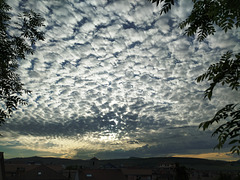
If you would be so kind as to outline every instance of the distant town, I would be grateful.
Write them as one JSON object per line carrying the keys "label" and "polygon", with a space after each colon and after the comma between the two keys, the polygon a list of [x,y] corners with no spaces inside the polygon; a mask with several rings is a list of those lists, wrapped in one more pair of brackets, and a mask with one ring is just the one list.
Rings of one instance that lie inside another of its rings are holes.
{"label": "distant town", "polygon": [[141,158],[133,157],[126,159],[100,160],[96,156],[88,160],[76,160],[56,158],[46,158],[38,157],[22,158],[4,159],[4,154],[2,151],[0,154],[1,161],[0,176],[0,180],[179,180],[218,180],[223,179],[232,180],[236,180],[240,178],[240,162],[238,161],[232,162],[220,161],[192,158],[176,158],[170,157],[148,158]]}

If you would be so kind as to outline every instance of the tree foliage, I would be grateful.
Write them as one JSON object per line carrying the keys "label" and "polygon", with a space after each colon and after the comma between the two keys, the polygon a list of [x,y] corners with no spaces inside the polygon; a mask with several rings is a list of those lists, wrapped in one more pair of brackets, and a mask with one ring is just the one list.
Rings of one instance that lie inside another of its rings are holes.
{"label": "tree foliage", "polygon": [[39,31],[39,27],[43,26],[44,19],[38,14],[32,11],[25,12],[21,15],[18,15],[18,21],[13,23],[10,12],[11,8],[4,0],[0,0],[0,103],[1,101],[0,110],[0,125],[4,122],[6,118],[10,116],[15,109],[16,111],[18,104],[26,104],[26,101],[21,97],[23,93],[30,93],[30,91],[24,88],[21,82],[20,75],[16,72],[18,68],[20,59],[25,59],[27,54],[34,54],[34,46],[36,42],[40,40],[44,40],[44,36],[43,32]]}
{"label": "tree foliage", "polygon": [[[240,27],[240,0],[192,0],[193,4],[193,8],[191,14],[182,22],[178,25],[181,29],[185,29],[185,34],[188,36],[192,36],[196,34],[198,41],[202,41],[209,35],[214,35],[217,26],[222,29],[225,33],[231,29]],[[211,85],[204,91],[205,98],[212,99],[213,91],[217,84],[228,86],[233,90],[238,91],[240,84],[240,53],[233,54],[231,51],[228,51],[222,55],[219,62],[211,65],[205,73],[196,78],[196,82],[208,81]],[[214,123],[218,123],[222,120],[226,121],[218,127],[212,134],[212,136],[218,135],[218,143],[215,148],[221,149],[226,142],[232,146],[230,152],[240,154],[240,109],[239,104],[228,104],[217,112],[211,120],[202,123],[198,126],[204,130]],[[154,0],[148,0],[158,5],[162,3],[160,14],[168,12],[177,0]]]}
{"label": "tree foliage", "polygon": [[[209,87],[205,91],[205,99],[206,97],[211,100],[214,88],[218,84],[225,85],[229,87],[233,90],[237,91],[240,86],[240,53],[236,54],[232,60],[233,53],[229,51],[224,54],[221,58],[219,63],[213,64],[208,68],[207,72],[203,74],[196,79],[198,83],[199,82],[206,80],[211,82]],[[227,140],[229,142],[227,143],[233,147],[229,150],[233,153],[240,154],[240,108],[238,104],[228,104],[223,108],[219,110],[211,120],[202,123],[198,126],[204,130],[214,123],[219,123],[221,119],[227,121],[218,127],[212,134],[212,136],[218,135],[218,143],[215,148],[221,149]]]}
{"label": "tree foliage", "polygon": [[224,54],[221,58],[219,63],[213,64],[208,68],[207,72],[196,78],[197,82],[205,81],[203,80],[211,81],[210,86],[205,92],[205,99],[207,96],[209,100],[211,100],[214,87],[218,84],[227,85],[233,90],[237,91],[240,85],[239,81],[240,77],[240,53],[239,53],[235,55],[235,59],[231,59],[233,55],[233,53],[229,51],[228,52]]}
{"label": "tree foliage", "polygon": [[[187,18],[187,19],[180,23],[179,26],[181,29],[186,28],[185,35],[192,36],[196,33],[199,41],[203,41],[208,35],[213,35],[216,31],[214,25],[216,25],[226,32],[234,27],[238,28],[240,25],[240,0],[217,0],[219,1],[211,0],[192,0],[194,4],[191,14]],[[166,13],[171,10],[171,6],[175,4],[178,0],[148,0],[158,5],[162,2],[162,6],[159,14]]]}

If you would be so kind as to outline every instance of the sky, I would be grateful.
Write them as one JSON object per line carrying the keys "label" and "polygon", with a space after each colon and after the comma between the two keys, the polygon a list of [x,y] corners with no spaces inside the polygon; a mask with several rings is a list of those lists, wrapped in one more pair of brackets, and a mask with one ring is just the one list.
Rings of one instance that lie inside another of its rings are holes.
{"label": "sky", "polygon": [[213,149],[217,142],[217,137],[211,137],[211,133],[215,126],[206,131],[202,131],[198,127],[201,122],[211,119],[217,110],[229,103],[237,102],[240,94],[218,85],[211,100],[204,99],[204,91],[208,86],[207,82],[197,83],[195,79],[207,70],[210,64],[217,62],[222,54],[229,50],[237,53],[240,48],[240,33],[238,28],[227,33],[217,30],[214,36],[210,36],[202,42],[198,42],[196,37],[187,37],[178,26],[191,12],[192,4],[190,0],[179,1],[168,14],[160,16],[160,8],[146,0],[92,0],[88,1],[80,0],[21,0],[17,1],[7,0],[8,4],[13,8],[12,13],[17,14],[27,9],[31,9],[45,17],[45,25],[42,29],[45,33],[45,40],[37,43],[35,54],[27,56],[26,60],[20,60],[19,73],[26,88],[32,91],[31,96],[24,95],[28,102],[28,106],[20,106],[0,129],[2,136],[0,140],[0,149],[4,152],[5,158],[38,156],[80,159],[89,159],[95,156],[100,159],[110,159],[136,157],[193,157],[223,160],[239,160],[238,156],[229,153],[229,147],[225,146],[221,151]]}

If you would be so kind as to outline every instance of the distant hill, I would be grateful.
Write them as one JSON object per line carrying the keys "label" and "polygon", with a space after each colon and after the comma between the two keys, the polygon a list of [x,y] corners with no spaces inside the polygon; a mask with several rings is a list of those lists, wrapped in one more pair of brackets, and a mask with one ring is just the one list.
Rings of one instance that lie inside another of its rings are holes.
{"label": "distant hill", "polygon": [[6,159],[5,162],[7,164],[43,164],[47,165],[52,164],[57,164],[70,165],[72,164],[79,163],[84,160],[74,160],[61,158],[45,157],[41,157],[33,156],[35,157],[18,158]]}
{"label": "distant hill", "polygon": [[[98,162],[96,162],[99,167],[107,164],[111,164],[119,168],[124,167],[147,168],[155,168],[159,166],[161,162],[177,163],[188,168],[192,168],[198,170],[203,170],[226,171],[239,171],[240,167],[240,161],[229,162],[216,160],[212,160],[193,158],[189,158],[167,157],[162,157],[144,158],[130,157],[132,158],[125,159],[121,159],[99,160],[95,160]],[[80,159],[76,160],[59,158],[43,157],[29,157],[27,158],[14,158],[5,160],[6,165],[7,164],[43,164],[47,165],[52,164],[58,164],[66,166],[64,167],[72,166],[83,167],[87,167],[91,166],[92,162],[92,160],[82,160]]]}

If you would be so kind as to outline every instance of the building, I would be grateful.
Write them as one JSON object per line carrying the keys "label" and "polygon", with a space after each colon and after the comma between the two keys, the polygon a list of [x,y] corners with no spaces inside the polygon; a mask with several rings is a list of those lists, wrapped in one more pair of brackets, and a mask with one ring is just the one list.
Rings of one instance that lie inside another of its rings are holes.
{"label": "building", "polygon": [[52,169],[44,165],[14,165],[12,164],[8,167],[7,165],[6,172],[6,180],[68,180],[68,178],[59,173]]}
{"label": "building", "polygon": [[75,180],[127,180],[120,169],[83,169],[78,171],[75,177]]}
{"label": "building", "polygon": [[152,180],[152,170],[150,169],[143,169],[129,168],[126,168],[122,169],[122,172],[126,178],[126,180]]}
{"label": "building", "polygon": [[95,157],[94,156],[91,160],[90,158],[90,167],[93,168],[98,168],[99,165],[98,164],[99,159]]}

